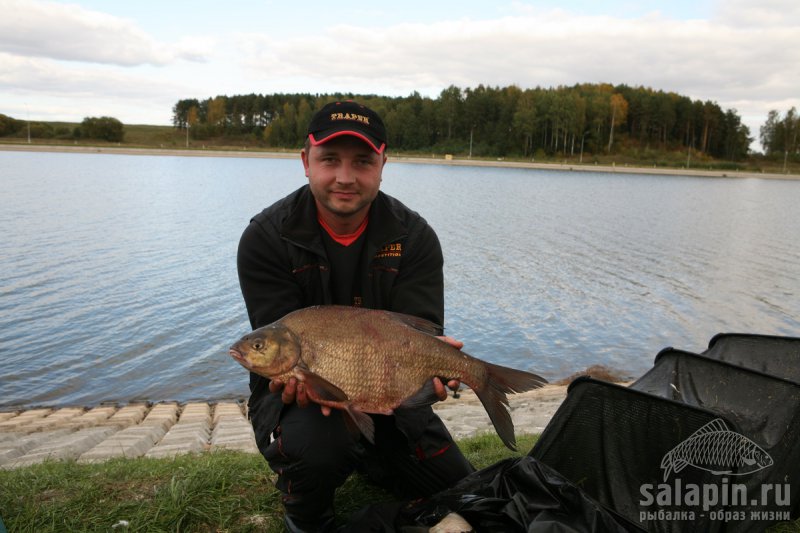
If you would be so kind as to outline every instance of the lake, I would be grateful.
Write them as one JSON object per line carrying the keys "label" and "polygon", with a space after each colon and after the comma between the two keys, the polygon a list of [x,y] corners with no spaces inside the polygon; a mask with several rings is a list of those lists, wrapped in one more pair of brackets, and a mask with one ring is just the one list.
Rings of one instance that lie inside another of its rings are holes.
{"label": "lake", "polygon": [[[713,335],[722,331],[800,336],[800,181],[759,179],[707,178],[388,163],[381,188],[422,214],[438,232],[445,256],[446,333],[465,342],[464,351],[486,360],[536,372],[554,380],[599,363],[636,377],[648,369],[658,351],[667,346],[701,352]],[[0,152],[0,406],[81,405],[138,400],[210,400],[248,396],[247,372],[227,356],[227,347],[250,329],[238,285],[235,262],[238,239],[253,214],[305,183],[300,160]]]}

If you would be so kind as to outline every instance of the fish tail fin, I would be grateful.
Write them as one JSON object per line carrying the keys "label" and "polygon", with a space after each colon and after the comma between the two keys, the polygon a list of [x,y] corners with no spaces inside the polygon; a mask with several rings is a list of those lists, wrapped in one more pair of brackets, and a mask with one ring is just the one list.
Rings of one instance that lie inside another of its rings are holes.
{"label": "fish tail fin", "polygon": [[487,380],[483,386],[473,388],[488,414],[495,429],[504,444],[511,450],[516,450],[516,444],[513,423],[507,406],[509,405],[507,394],[526,391],[541,387],[546,383],[546,379],[534,374],[489,363],[486,363],[487,371]]}

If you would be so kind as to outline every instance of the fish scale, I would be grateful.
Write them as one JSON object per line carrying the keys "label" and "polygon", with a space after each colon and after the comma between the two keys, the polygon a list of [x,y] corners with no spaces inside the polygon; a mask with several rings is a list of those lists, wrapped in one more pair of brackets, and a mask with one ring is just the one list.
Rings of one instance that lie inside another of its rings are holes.
{"label": "fish scale", "polygon": [[507,393],[521,392],[542,386],[546,381],[538,375],[489,363],[471,356],[434,336],[438,326],[419,318],[387,311],[340,306],[315,306],[292,312],[275,322],[246,335],[231,347],[230,354],[248,370],[272,379],[287,380],[293,376],[305,384],[309,398],[315,402],[345,411],[369,440],[373,435],[374,423],[366,413],[389,414],[399,406],[413,407],[427,405],[437,400],[432,385],[432,378],[457,379],[471,387],[480,399],[500,437],[509,448],[515,449],[513,424],[507,408]]}

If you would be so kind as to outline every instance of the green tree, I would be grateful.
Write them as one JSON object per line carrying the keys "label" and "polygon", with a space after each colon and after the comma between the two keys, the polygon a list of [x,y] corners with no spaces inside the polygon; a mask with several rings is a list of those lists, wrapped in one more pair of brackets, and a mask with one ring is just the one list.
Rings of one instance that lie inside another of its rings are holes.
{"label": "green tree", "polygon": [[533,91],[529,90],[524,92],[517,101],[517,105],[514,114],[512,122],[513,128],[517,136],[523,140],[523,156],[526,157],[534,153],[534,145],[533,145],[536,128],[536,104]]}
{"label": "green tree", "polygon": [[606,151],[610,153],[613,143],[614,129],[617,121],[624,122],[626,118],[628,109],[628,103],[622,95],[618,93],[616,93],[610,98],[611,120],[608,146]]}
{"label": "green tree", "polygon": [[724,157],[729,160],[736,161],[746,157],[749,151],[749,146],[753,139],[750,136],[750,131],[748,127],[740,122],[742,121],[735,110],[728,110],[725,114],[723,118],[722,136],[724,145]]}
{"label": "green tree", "polygon": [[198,99],[185,99],[183,100],[179,100],[173,107],[173,126],[178,129],[184,129],[187,124],[187,117],[188,113],[191,108],[199,108],[200,105]]}
{"label": "green tree", "polygon": [[12,135],[17,132],[22,130],[24,126],[24,122],[3,114],[0,114],[0,136]]}
{"label": "green tree", "polygon": [[442,125],[442,135],[448,140],[452,139],[459,118],[462,112],[463,102],[462,90],[454,85],[450,85],[447,89],[443,89],[438,98],[438,116],[439,120]]}
{"label": "green tree", "polygon": [[111,142],[121,142],[124,138],[124,126],[117,118],[105,117],[86,117],[82,122],[80,128],[80,137],[84,138],[105,140]]}
{"label": "green tree", "polygon": [[225,131],[226,121],[226,97],[222,96],[218,96],[208,102],[206,118],[206,123],[214,134],[220,134]]}

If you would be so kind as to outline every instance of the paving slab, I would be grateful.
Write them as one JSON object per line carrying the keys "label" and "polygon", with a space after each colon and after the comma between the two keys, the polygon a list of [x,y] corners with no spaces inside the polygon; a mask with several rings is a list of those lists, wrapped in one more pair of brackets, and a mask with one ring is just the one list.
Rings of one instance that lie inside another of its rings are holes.
{"label": "paving slab", "polygon": [[180,410],[180,406],[175,402],[155,404],[141,423],[142,425],[153,426],[160,426],[166,431],[176,423],[178,418],[178,414]]}
{"label": "paving slab", "polygon": [[0,413],[0,423],[4,422],[12,418],[16,417],[19,413],[15,411],[11,412],[4,412]]}
{"label": "paving slab", "polygon": [[0,442],[0,466],[10,463],[13,460],[24,455],[36,447],[40,445],[40,439],[42,434],[35,434],[31,435],[24,433],[17,433],[13,434],[7,434],[3,435],[6,439]]}
{"label": "paving slab", "polygon": [[28,425],[32,423],[36,420],[45,417],[54,411],[50,408],[42,408],[25,411],[12,418],[0,423],[0,432],[17,432],[23,430]]}
{"label": "paving slab", "polygon": [[244,404],[232,402],[223,402],[217,404],[214,409],[214,427],[211,437],[210,450],[221,449],[242,451],[250,453],[258,453],[254,434],[251,423],[246,418]]}
{"label": "paving slab", "polygon": [[108,420],[119,409],[115,406],[99,406],[88,410],[81,414],[65,422],[64,426],[77,430],[89,427],[97,426]]}
{"label": "paving slab", "polygon": [[25,426],[24,429],[30,432],[52,430],[58,429],[62,427],[69,427],[70,421],[83,414],[86,410],[82,408],[61,408],[44,417],[35,419]]}
{"label": "paving slab", "polygon": [[172,426],[163,438],[144,455],[151,457],[173,457],[180,454],[202,452],[207,448],[211,433],[212,418],[210,405],[206,403],[191,403],[184,406],[179,415],[178,422]]}
{"label": "paving slab", "polygon": [[[80,463],[99,462],[118,457],[173,457],[179,454],[228,449],[258,453],[251,424],[248,420],[246,401],[226,400],[217,402],[193,402],[182,405],[175,402],[167,402],[152,404],[138,403],[121,406],[103,404],[92,409],[74,408],[44,408],[0,413],[0,468],[11,468],[48,459],[77,459]],[[566,396],[566,386],[548,386],[541,389],[509,396],[510,410],[517,434],[541,432]],[[464,390],[459,398],[436,403],[433,409],[442,419],[454,437],[461,438],[494,430],[482,405],[472,390]]]}
{"label": "paving slab", "polygon": [[150,408],[148,404],[131,404],[122,407],[107,419],[100,423],[101,425],[110,426],[115,426],[119,428],[124,428],[138,424],[143,421]]}
{"label": "paving slab", "polygon": [[246,419],[245,408],[246,410],[245,404],[241,404],[237,402],[221,402],[214,405],[213,416],[213,423],[216,425],[220,418],[239,418]]}
{"label": "paving slab", "polygon": [[111,427],[97,427],[64,434],[48,440],[47,444],[41,444],[21,456],[16,458],[2,468],[13,468],[41,463],[47,460],[57,460],[76,459],[83,453],[91,448],[116,430]]}
{"label": "paving slab", "polygon": [[122,457],[133,458],[142,456],[164,436],[166,430],[160,425],[146,425],[129,427],[119,431],[110,436],[79,456],[78,463],[84,463],[101,462],[109,459]]}

